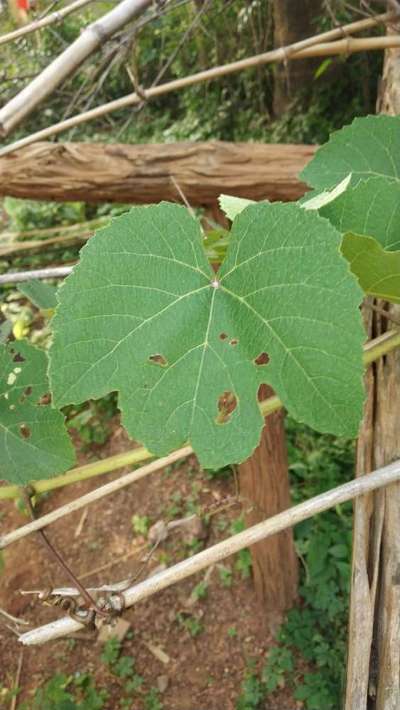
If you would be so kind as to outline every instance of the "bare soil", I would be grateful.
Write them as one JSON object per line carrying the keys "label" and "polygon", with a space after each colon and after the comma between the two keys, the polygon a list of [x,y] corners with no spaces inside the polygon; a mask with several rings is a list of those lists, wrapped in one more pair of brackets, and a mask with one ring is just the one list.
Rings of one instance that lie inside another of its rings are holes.
{"label": "bare soil", "polygon": [[[232,586],[223,586],[220,569],[214,568],[207,578],[207,596],[188,605],[193,587],[204,579],[204,573],[171,587],[123,613],[133,630],[123,642],[123,654],[134,657],[136,671],[145,678],[144,689],[156,688],[161,676],[167,676],[168,686],[161,696],[164,710],[234,710],[249,662],[257,668],[262,666],[270,648],[279,619],[266,613],[257,603],[250,578],[242,578],[232,557],[224,566],[232,570]],[[131,520],[133,515],[148,516],[150,523],[184,516],[195,510],[209,513],[207,537],[204,541],[188,540],[180,528],[159,546],[145,571],[146,575],[161,564],[170,565],[182,558],[229,535],[230,524],[241,512],[235,493],[234,479],[210,479],[200,471],[195,457],[171,469],[156,473],[113,495],[58,521],[48,529],[49,536],[77,575],[89,586],[118,581],[134,573],[146,553],[146,539],[134,532]],[[35,691],[57,672],[67,673],[90,672],[98,687],[106,688],[109,694],[106,710],[119,708],[122,695],[121,682],[100,659],[102,648],[95,632],[84,630],[73,644],[67,638],[24,650],[17,707],[22,700],[32,703]],[[0,607],[36,625],[48,622],[64,612],[44,605],[31,596],[22,596],[19,590],[40,589],[69,584],[35,534],[5,549],[5,568],[0,577]],[[0,683],[9,688],[15,680],[21,647],[15,635],[0,620]],[[57,490],[39,502],[38,513],[43,514],[120,475],[121,471]],[[82,463],[97,457],[106,457],[133,446],[116,419],[108,443],[84,453],[78,451],[78,460]],[[11,502],[1,502],[0,527],[3,532],[24,524],[28,518]],[[295,710],[303,705],[294,701],[288,689],[283,688],[264,702],[267,710]],[[203,630],[195,637],[178,620],[180,614],[197,620]],[[143,690],[132,697],[131,710],[144,710]],[[162,661],[149,649],[149,645],[162,650],[169,659]]]}

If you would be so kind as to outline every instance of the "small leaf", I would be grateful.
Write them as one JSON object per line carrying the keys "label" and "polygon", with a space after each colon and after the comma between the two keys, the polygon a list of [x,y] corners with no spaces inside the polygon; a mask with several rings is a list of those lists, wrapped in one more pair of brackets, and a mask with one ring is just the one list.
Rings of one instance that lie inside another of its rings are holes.
{"label": "small leaf", "polygon": [[333,60],[332,58],[326,58],[326,59],[322,61],[320,65],[317,68],[314,74],[314,78],[317,79],[321,77],[324,74],[331,64]]}
{"label": "small leaf", "polygon": [[256,396],[261,383],[271,384],[293,416],[322,431],[352,436],[357,433],[363,405],[362,370],[362,344],[365,337],[358,308],[362,295],[339,250],[341,235],[314,211],[305,211],[295,204],[261,203],[248,206],[234,221],[226,257],[217,275],[211,268],[204,251],[200,227],[185,208],[171,204],[134,208],[97,233],[81,251],[81,262],[59,290],[60,303],[53,321],[54,339],[50,354],[50,376],[56,406],[77,403],[117,390],[124,423],[131,436],[145,444],[154,454],[162,455],[190,441],[204,468],[216,469],[247,458],[258,443],[263,423]]}
{"label": "small leaf", "polygon": [[255,204],[255,201],[249,199],[243,198],[222,194],[218,197],[219,204],[221,209],[229,220],[233,221],[235,217],[243,211],[247,207],[251,204]]}
{"label": "small leaf", "polygon": [[320,192],[309,199],[303,200],[300,203],[303,208],[307,210],[311,209],[318,210],[334,201],[343,193],[347,190],[351,180],[351,174],[349,174],[336,186],[332,190]]}
{"label": "small leaf", "polygon": [[46,353],[35,348],[27,342],[22,341],[8,346],[0,345],[0,479],[23,485],[32,480],[48,477],[62,472],[74,464],[74,450],[65,429],[63,415],[49,405],[38,403],[49,390],[46,373],[47,362]]}
{"label": "small leaf", "polygon": [[24,295],[36,306],[40,309],[46,310],[55,308],[57,304],[56,295],[57,288],[50,284],[45,283],[39,280],[34,279],[27,282],[23,282],[18,285],[18,290]]}
{"label": "small leaf", "polygon": [[358,279],[360,285],[367,294],[395,303],[400,303],[400,251],[393,252],[385,251],[377,241],[370,237],[349,233],[344,235],[341,249],[343,254],[349,262],[351,270]]}
{"label": "small leaf", "polygon": [[388,177],[396,180],[400,180],[400,117],[380,115],[356,118],[353,123],[331,134],[329,141],[319,148],[300,176],[307,184],[320,190],[333,188],[351,172],[352,178],[351,182],[354,186],[361,180],[365,180],[374,176]]}

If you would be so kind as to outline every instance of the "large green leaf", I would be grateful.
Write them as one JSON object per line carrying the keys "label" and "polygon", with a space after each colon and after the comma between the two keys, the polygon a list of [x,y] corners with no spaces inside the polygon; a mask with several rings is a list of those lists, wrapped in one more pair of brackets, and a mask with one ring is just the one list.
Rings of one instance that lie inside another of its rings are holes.
{"label": "large green leaf", "polygon": [[371,237],[348,233],[344,235],[341,250],[349,262],[352,271],[358,279],[361,286],[366,293],[395,303],[400,303],[400,251],[392,252],[385,251],[377,241]]}
{"label": "large green leaf", "polygon": [[23,485],[29,481],[63,472],[74,463],[74,451],[64,426],[64,419],[61,413],[49,406],[38,402],[49,390],[46,372],[47,362],[46,354],[24,341],[8,345],[0,344],[0,479]]}
{"label": "large green leaf", "polygon": [[113,390],[119,390],[124,423],[130,434],[160,456],[189,440],[204,466],[214,468],[247,458],[258,443],[263,421],[256,401],[260,383],[270,383],[293,416],[319,430],[355,436],[362,412],[362,345],[364,334],[358,308],[362,294],[340,252],[340,235],[326,220],[293,204],[254,204],[245,209],[233,222],[226,259],[216,276],[205,257],[199,225],[183,207],[166,203],[156,206],[135,208],[96,234],[82,250],[81,262],[59,290],[60,305],[53,320],[54,340],[50,355],[50,377],[56,406],[100,397]]}
{"label": "large green leaf", "polygon": [[319,148],[314,156],[300,175],[301,179],[314,188],[321,190],[332,188],[351,173],[353,185],[374,176],[382,176],[400,180],[400,117],[380,115],[356,118],[353,123],[333,133],[328,142]]}
{"label": "large green leaf", "polygon": [[334,226],[342,233],[351,232],[372,237],[378,241],[381,246],[388,250],[400,249],[400,181],[391,181],[383,177],[375,177],[359,183],[356,187],[350,187],[332,202],[323,206],[319,211],[321,215],[329,219]]}

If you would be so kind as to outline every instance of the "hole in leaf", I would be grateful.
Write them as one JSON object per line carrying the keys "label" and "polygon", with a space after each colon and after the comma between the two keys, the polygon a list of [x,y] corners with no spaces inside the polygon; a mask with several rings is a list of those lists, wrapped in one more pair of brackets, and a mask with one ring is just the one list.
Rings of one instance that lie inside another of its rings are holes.
{"label": "hole in leaf", "polygon": [[25,358],[19,353],[18,352],[14,355],[13,360],[13,362],[25,362]]}
{"label": "hole in leaf", "polygon": [[257,365],[266,365],[268,364],[270,360],[269,356],[266,352],[262,352],[255,358],[254,363]]}
{"label": "hole in leaf", "polygon": [[233,346],[237,345],[239,341],[237,340],[239,339],[233,338],[232,340],[231,338],[230,345]]}
{"label": "hole in leaf", "polygon": [[225,391],[218,399],[217,404],[218,410],[218,414],[215,420],[216,424],[224,424],[228,422],[232,414],[237,406],[237,399],[235,394],[231,391]]}
{"label": "hole in leaf", "polygon": [[24,390],[24,395],[27,397],[31,395],[32,393],[32,388],[33,387],[29,386]]}
{"label": "hole in leaf", "polygon": [[37,403],[39,406],[43,406],[47,405],[51,403],[51,395],[50,393],[46,393],[48,394],[44,394],[42,397],[41,396]]}
{"label": "hole in leaf", "polygon": [[20,427],[20,432],[23,438],[28,439],[31,435],[31,431],[29,427],[25,424],[21,424]]}
{"label": "hole in leaf", "polygon": [[169,364],[168,363],[167,359],[161,354],[154,354],[149,356],[149,361],[160,366],[164,367]]}
{"label": "hole in leaf", "polygon": [[223,340],[227,339],[228,337],[228,336],[225,332],[221,332],[219,336],[220,339]]}

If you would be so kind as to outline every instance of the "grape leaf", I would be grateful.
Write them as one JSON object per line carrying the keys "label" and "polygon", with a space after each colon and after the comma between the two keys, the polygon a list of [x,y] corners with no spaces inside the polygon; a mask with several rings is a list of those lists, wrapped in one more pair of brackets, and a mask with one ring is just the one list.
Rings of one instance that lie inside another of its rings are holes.
{"label": "grape leaf", "polygon": [[351,185],[374,176],[382,176],[400,180],[400,117],[380,115],[357,118],[351,124],[331,134],[329,141],[318,149],[312,159],[307,165],[300,175],[301,179],[314,188],[321,190],[333,188],[351,172]]}
{"label": "grape leaf", "polygon": [[361,286],[366,293],[395,303],[400,303],[400,251],[385,251],[377,241],[371,237],[349,233],[344,235],[341,251],[349,262],[352,271],[358,279]]}
{"label": "grape leaf", "polygon": [[356,434],[362,411],[362,343],[365,338],[358,307],[362,294],[339,250],[341,235],[323,218],[294,204],[260,203],[247,207],[233,222],[226,258],[216,276],[205,256],[200,227],[185,208],[166,203],[156,206],[134,208],[95,235],[81,251],[81,261],[58,291],[60,303],[53,321],[54,339],[50,354],[50,379],[56,407],[76,403],[119,389],[119,403],[127,431],[157,455],[163,455],[189,440],[204,467],[215,468],[246,459],[257,445],[263,422],[256,399],[260,383],[270,383],[292,415],[317,429],[351,436]]}
{"label": "grape leaf", "polygon": [[46,310],[55,308],[57,304],[56,295],[57,288],[54,286],[36,279],[32,279],[32,280],[18,284],[18,290],[30,300],[38,308]]}
{"label": "grape leaf", "polygon": [[377,240],[381,246],[388,250],[400,249],[400,182],[389,180],[383,177],[374,177],[349,188],[332,202],[322,207],[319,212],[323,216],[329,219],[334,226],[342,233],[351,232],[360,235],[366,235]]}
{"label": "grape leaf", "polygon": [[0,344],[0,479],[23,485],[29,481],[63,472],[74,463],[74,451],[64,426],[64,419],[61,413],[53,409],[50,405],[38,404],[39,399],[49,392],[49,387],[46,373],[47,361],[46,354],[32,346],[26,340],[8,345]]}

